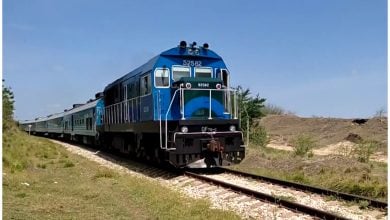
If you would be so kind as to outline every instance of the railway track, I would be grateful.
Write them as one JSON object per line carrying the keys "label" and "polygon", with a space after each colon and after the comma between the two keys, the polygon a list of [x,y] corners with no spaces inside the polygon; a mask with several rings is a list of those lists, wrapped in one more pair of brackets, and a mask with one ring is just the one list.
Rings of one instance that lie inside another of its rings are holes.
{"label": "railway track", "polygon": [[[162,182],[163,185],[170,186],[185,192],[190,188],[197,194],[212,194],[213,190],[217,191],[221,190],[221,193],[216,193],[220,203],[219,207],[226,207],[225,205],[235,199],[230,199],[226,200],[226,195],[231,193],[235,194],[233,198],[248,197],[252,199],[246,203],[256,203],[261,202],[265,204],[274,204],[271,212],[274,211],[279,207],[286,210],[291,210],[292,215],[302,216],[304,215],[322,219],[355,219],[356,215],[353,216],[341,214],[337,212],[315,208],[309,204],[303,205],[280,196],[270,195],[258,190],[254,190],[249,188],[243,187],[231,182],[218,181],[204,174],[205,169],[202,169],[203,173],[200,174],[201,170],[188,170],[174,171],[151,166],[130,161],[126,158],[104,152],[96,153],[94,149],[90,149],[85,152],[89,158],[94,157],[96,162],[100,163],[101,159],[117,164],[111,166],[124,167],[115,169],[121,169],[125,168],[126,172],[132,173],[134,175],[145,175],[157,181]],[[211,174],[216,172],[223,173],[228,173],[245,177],[249,177],[253,179],[260,179],[261,177],[224,168],[219,168],[211,170],[205,170]],[[244,214],[250,210],[251,213],[250,218],[265,218],[255,214],[260,212],[251,209],[259,205],[249,205],[244,208]],[[207,197],[215,204],[212,197]],[[232,205],[238,207],[236,203]],[[245,203],[240,201],[237,203]],[[281,212],[286,214],[286,211]],[[270,211],[265,210],[266,213]],[[232,207],[230,203],[229,207]],[[272,213],[267,215],[272,215]]]}
{"label": "railway track", "polygon": [[289,181],[258,175],[248,173],[230,169],[221,167],[218,167],[216,171],[223,172],[250,178],[274,184],[308,192],[329,196],[333,196],[340,199],[348,201],[367,201],[370,207],[383,209],[387,209],[388,205],[387,202],[377,200],[367,197],[340,192],[328,189],[321,188]]}
{"label": "railway track", "polygon": [[221,187],[228,188],[233,191],[258,199],[276,204],[291,210],[300,212],[322,219],[349,219],[333,213],[317,209],[294,202],[275,196],[270,195],[233,184],[221,181],[196,173],[188,171],[184,171],[185,175],[208,182]]}

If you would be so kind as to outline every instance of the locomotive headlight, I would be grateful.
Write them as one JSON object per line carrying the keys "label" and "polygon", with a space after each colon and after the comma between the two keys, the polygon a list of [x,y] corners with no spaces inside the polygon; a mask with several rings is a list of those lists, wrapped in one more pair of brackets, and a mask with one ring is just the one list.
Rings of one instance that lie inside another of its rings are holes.
{"label": "locomotive headlight", "polygon": [[221,84],[217,83],[219,84],[216,84],[216,89],[221,89],[222,85],[221,87]]}
{"label": "locomotive headlight", "polygon": [[231,132],[235,132],[236,131],[236,127],[233,125],[232,124],[229,128],[229,129]]}
{"label": "locomotive headlight", "polygon": [[187,89],[191,89],[192,86],[191,83],[186,83],[186,87]]}
{"label": "locomotive headlight", "polygon": [[186,126],[182,126],[181,129],[182,134],[183,133],[187,133],[188,131],[188,127]]}

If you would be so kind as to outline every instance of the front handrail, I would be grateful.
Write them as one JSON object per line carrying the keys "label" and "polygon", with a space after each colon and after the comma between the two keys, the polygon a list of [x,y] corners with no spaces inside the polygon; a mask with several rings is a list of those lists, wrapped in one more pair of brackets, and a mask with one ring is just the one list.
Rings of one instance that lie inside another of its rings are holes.
{"label": "front handrail", "polygon": [[[185,111],[184,107],[185,103],[184,96],[184,91],[188,90],[195,91],[209,91],[209,115],[208,119],[210,120],[212,119],[211,115],[212,101],[212,91],[214,91],[227,92],[230,97],[230,92],[234,92],[234,106],[235,107],[231,106],[231,102],[225,103],[230,106],[228,106],[230,117],[236,119],[238,118],[237,99],[237,93],[238,91],[234,89],[213,89],[191,88],[185,88],[181,87],[175,91],[172,97],[172,98],[165,115],[165,146],[162,146],[161,140],[160,143],[160,148],[166,150],[174,150],[177,148],[168,148],[168,116],[171,110],[172,106],[177,94],[177,92],[180,92],[180,108],[181,120],[185,120]],[[162,135],[160,131],[160,140],[162,139]],[[230,109],[234,108],[234,111]],[[161,132],[161,127],[160,129]],[[161,126],[161,122],[160,125]]]}
{"label": "front handrail", "polygon": [[[165,147],[160,149],[164,149],[167,150],[168,148],[168,137],[167,139],[168,134],[168,130],[167,125],[168,115],[171,109],[173,103],[175,99],[176,95],[178,91],[181,91],[181,87],[180,89],[175,91],[170,103],[168,107],[167,111],[165,115]],[[170,148],[173,150],[175,150],[175,148]],[[184,111],[183,114],[184,116]]]}

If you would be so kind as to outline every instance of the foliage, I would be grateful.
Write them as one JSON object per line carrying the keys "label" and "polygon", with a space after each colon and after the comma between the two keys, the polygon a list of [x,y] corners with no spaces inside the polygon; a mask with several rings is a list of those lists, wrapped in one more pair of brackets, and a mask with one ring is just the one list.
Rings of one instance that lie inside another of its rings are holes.
{"label": "foliage", "polygon": [[3,112],[3,116],[2,121],[3,119],[3,130],[8,130],[13,122],[14,101],[14,95],[10,87],[6,87],[4,83],[4,79],[3,79],[2,98]]}
{"label": "foliage", "polygon": [[315,146],[316,148],[316,143],[311,136],[306,135],[302,134],[303,135],[300,135],[296,138],[293,141],[292,145],[294,149],[294,154],[297,156],[309,156],[309,157],[313,156],[312,152],[311,151]]}
{"label": "foliage", "polygon": [[370,201],[364,200],[360,200],[358,204],[360,209],[367,209],[370,203],[368,202]]}
{"label": "foliage", "polygon": [[255,125],[257,126],[253,126],[253,127],[250,131],[250,138],[251,142],[258,146],[262,147],[266,147],[266,146],[269,142],[269,137],[268,139],[267,133],[264,127],[263,126]]}
{"label": "foliage", "polygon": [[238,86],[237,90],[239,91],[238,98],[238,103],[240,111],[241,124],[241,128],[245,131],[246,131],[248,126],[247,124],[249,121],[249,127],[253,126],[254,119],[259,118],[265,116],[262,112],[262,108],[264,107],[264,102],[267,100],[263,98],[260,98],[258,93],[255,97],[251,96],[251,93],[249,89],[244,89],[240,86]]}
{"label": "foliage", "polygon": [[377,149],[378,145],[379,144],[375,141],[366,140],[368,141],[363,141],[358,144],[356,150],[357,158],[359,162],[368,163],[371,155],[374,153],[375,149]]}
{"label": "foliage", "polygon": [[338,154],[343,156],[346,157],[352,157],[354,152],[353,146],[351,145],[345,144],[341,144],[339,148],[338,149]]}
{"label": "foliage", "polygon": [[382,108],[378,109],[374,115],[374,117],[381,117],[379,118],[383,117],[387,117],[387,111],[385,107],[380,107]]}
{"label": "foliage", "polygon": [[286,110],[281,107],[271,104],[266,104],[262,110],[262,113],[265,115],[281,115],[286,114]]}

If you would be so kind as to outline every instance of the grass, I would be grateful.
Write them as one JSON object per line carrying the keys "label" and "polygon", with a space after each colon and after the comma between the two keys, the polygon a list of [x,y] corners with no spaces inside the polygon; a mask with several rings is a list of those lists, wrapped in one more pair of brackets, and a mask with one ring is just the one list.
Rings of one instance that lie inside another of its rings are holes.
{"label": "grass", "polygon": [[296,182],[302,183],[335,190],[374,198],[382,200],[386,200],[388,195],[387,180],[387,164],[378,162],[360,162],[353,158],[338,156],[314,156],[309,158],[305,157],[298,157],[294,156],[294,152],[287,152],[270,148],[248,147],[245,160],[240,164],[231,168],[243,171]]}
{"label": "grass", "polygon": [[43,138],[29,136],[21,132],[10,132],[4,131],[3,142],[3,219],[10,219],[240,219],[235,214],[229,211],[210,209],[210,201],[190,199],[155,182],[119,173],[113,170],[101,167],[94,162],[89,161],[77,155],[70,154],[64,149]]}

